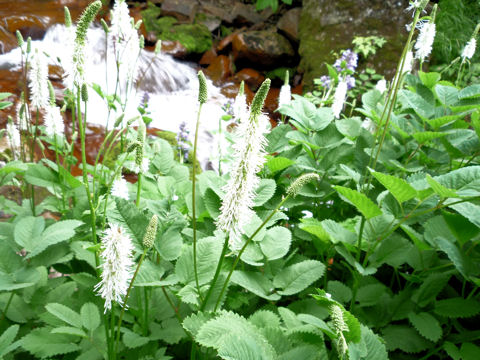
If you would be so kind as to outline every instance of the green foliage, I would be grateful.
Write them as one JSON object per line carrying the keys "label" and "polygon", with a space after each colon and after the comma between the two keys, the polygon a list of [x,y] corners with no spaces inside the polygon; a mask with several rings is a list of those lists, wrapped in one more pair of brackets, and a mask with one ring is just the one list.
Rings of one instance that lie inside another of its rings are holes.
{"label": "green foliage", "polygon": [[386,39],[382,37],[376,36],[369,36],[365,37],[359,36],[355,36],[351,43],[355,46],[353,50],[357,53],[361,53],[365,59],[371,55],[375,55],[377,50],[381,48],[386,43]]}

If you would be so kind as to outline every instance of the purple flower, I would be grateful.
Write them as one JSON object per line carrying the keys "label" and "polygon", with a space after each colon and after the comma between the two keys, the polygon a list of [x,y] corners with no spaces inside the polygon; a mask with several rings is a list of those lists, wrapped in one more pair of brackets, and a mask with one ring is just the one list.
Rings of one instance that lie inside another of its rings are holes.
{"label": "purple flower", "polygon": [[343,52],[343,53],[341,57],[335,61],[334,66],[338,71],[343,71],[341,70],[347,69],[352,71],[356,71],[355,70],[358,64],[358,54],[349,49],[348,49]]}
{"label": "purple flower", "polygon": [[348,75],[345,77],[345,81],[347,84],[348,91],[349,90],[355,87],[355,78],[353,76],[349,75]]}
{"label": "purple flower", "polygon": [[321,81],[323,87],[326,88],[330,88],[332,84],[332,80],[329,76],[325,75],[324,75],[320,77],[320,81]]}

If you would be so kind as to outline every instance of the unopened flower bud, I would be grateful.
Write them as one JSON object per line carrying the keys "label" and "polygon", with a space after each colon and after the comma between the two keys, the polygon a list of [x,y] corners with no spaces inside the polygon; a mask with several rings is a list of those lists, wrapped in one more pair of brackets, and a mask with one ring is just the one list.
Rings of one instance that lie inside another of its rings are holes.
{"label": "unopened flower bud", "polygon": [[22,47],[24,44],[24,40],[22,35],[20,31],[18,30],[16,31],[17,43],[19,47]]}
{"label": "unopened flower bud", "polygon": [[31,52],[31,38],[30,35],[27,39],[27,48],[26,50],[27,54]]}
{"label": "unopened flower bud", "polygon": [[287,190],[287,195],[294,197],[295,197],[305,184],[309,183],[310,181],[317,180],[319,179],[319,175],[314,173],[306,173],[308,174],[304,174],[298,178],[291,184]]}
{"label": "unopened flower bud", "polygon": [[145,45],[145,39],[143,35],[141,35],[139,39],[139,45],[140,49],[144,49]]}
{"label": "unopened flower bud", "polygon": [[157,55],[160,54],[161,50],[162,44],[161,40],[158,40],[156,43],[154,52],[156,56]]}
{"label": "unopened flower bud", "polygon": [[88,100],[88,89],[86,85],[87,84],[82,84],[81,91],[81,98],[83,102],[87,102]]}
{"label": "unopened flower bud", "polygon": [[199,71],[198,74],[199,85],[199,89],[198,100],[200,104],[203,104],[207,102],[208,93],[207,92],[207,82],[205,77],[202,71]]}
{"label": "unopened flower bud", "polygon": [[51,81],[47,80],[48,84],[49,96],[50,104],[55,104],[55,99],[56,101],[55,95],[55,91],[51,82]]}
{"label": "unopened flower bud", "polygon": [[100,21],[102,27],[105,33],[107,34],[109,33],[109,29],[108,25],[103,18]]}
{"label": "unopened flower bud", "polygon": [[72,22],[70,12],[68,8],[68,7],[65,6],[64,9],[64,13],[65,25],[67,28],[72,26]]}
{"label": "unopened flower bud", "polygon": [[157,215],[153,215],[149,223],[147,228],[143,239],[143,243],[144,247],[149,248],[151,248],[154,244],[156,236],[158,224],[158,217]]}
{"label": "unopened flower bud", "polygon": [[254,97],[252,102],[251,107],[250,117],[253,119],[257,118],[261,113],[264,103],[270,88],[271,81],[270,79],[266,79],[261,85]]}

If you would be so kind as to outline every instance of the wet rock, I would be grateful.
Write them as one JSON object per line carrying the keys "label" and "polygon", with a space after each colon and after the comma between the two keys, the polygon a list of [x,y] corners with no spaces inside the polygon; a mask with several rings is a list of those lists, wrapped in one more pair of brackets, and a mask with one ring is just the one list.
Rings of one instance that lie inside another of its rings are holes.
{"label": "wet rock", "polygon": [[161,7],[162,15],[172,16],[179,20],[183,21],[188,20],[193,20],[199,5],[197,0],[163,0]]}
{"label": "wet rock", "polygon": [[199,64],[202,65],[210,65],[217,57],[218,56],[216,51],[214,50],[216,49],[211,48],[204,53],[199,61]]}
{"label": "wet rock", "polygon": [[6,30],[2,27],[0,25],[0,53],[6,53],[17,47],[17,41],[15,35],[14,35]]}
{"label": "wet rock", "polygon": [[351,43],[355,35],[369,36],[374,35],[386,37],[387,44],[379,50],[373,60],[377,72],[389,75],[395,67],[404,45],[406,38],[405,24],[411,21],[411,15],[403,10],[408,6],[408,0],[389,1],[381,0],[339,0],[335,1],[321,0],[304,0],[299,26],[299,52],[301,59],[299,70],[305,74],[303,80],[306,88],[311,88],[314,79],[326,73],[323,63],[331,63],[335,60],[332,52],[353,47]]}
{"label": "wet rock", "polygon": [[253,69],[249,68],[246,68],[241,70],[235,74],[235,79],[239,82],[244,81],[249,87],[256,90],[265,79],[265,76],[263,75],[259,72]]}
{"label": "wet rock", "polygon": [[264,67],[262,68],[274,67],[280,63],[284,66],[290,63],[295,54],[291,44],[285,37],[275,32],[264,30],[260,31],[248,31],[234,35],[232,42],[234,55],[236,64],[250,64],[256,67]]}
{"label": "wet rock", "polygon": [[301,8],[295,8],[286,12],[280,19],[277,24],[278,30],[287,36],[291,40],[298,43],[298,27],[300,20]]}
{"label": "wet rock", "polygon": [[208,14],[201,12],[203,13],[197,13],[195,17],[195,23],[204,25],[208,28],[210,32],[212,32],[218,29],[221,23],[221,19],[218,17]]}
{"label": "wet rock", "polygon": [[256,11],[255,6],[251,4],[247,4],[236,2],[232,10],[233,22],[237,24],[246,24],[250,25],[259,23],[265,20],[269,16],[268,12],[263,13],[264,16]]}
{"label": "wet rock", "polygon": [[184,59],[188,54],[188,51],[185,46],[184,46],[178,41],[173,41],[165,40],[163,41],[162,42],[162,52],[171,55],[176,58],[180,59]]}
{"label": "wet rock", "polygon": [[206,75],[215,83],[221,82],[225,80],[232,75],[232,64],[228,56],[222,55],[217,56],[205,71]]}
{"label": "wet rock", "polygon": [[213,15],[214,16],[229,24],[246,24],[250,25],[259,23],[266,20],[270,15],[272,13],[264,11],[260,13],[255,10],[255,6],[251,4],[245,4],[236,0],[199,0],[200,6],[202,12]]}

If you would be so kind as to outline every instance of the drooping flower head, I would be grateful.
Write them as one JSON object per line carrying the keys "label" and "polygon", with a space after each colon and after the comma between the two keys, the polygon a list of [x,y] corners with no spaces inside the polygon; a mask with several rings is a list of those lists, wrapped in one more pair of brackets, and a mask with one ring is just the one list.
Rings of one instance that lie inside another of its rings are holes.
{"label": "drooping flower head", "polygon": [[431,22],[426,22],[421,25],[420,32],[418,36],[417,40],[415,44],[415,57],[419,59],[422,62],[431,54],[432,48],[436,32],[436,28],[435,23]]}
{"label": "drooping flower head", "polygon": [[122,304],[123,298],[126,294],[130,281],[133,275],[133,267],[134,263],[132,259],[133,244],[130,238],[122,227],[112,223],[105,233],[102,239],[102,251],[100,255],[103,261],[101,266],[102,270],[101,280],[94,288],[102,298],[105,299],[105,312],[111,309],[112,301]]}
{"label": "drooping flower head", "polygon": [[336,118],[339,118],[344,105],[344,103],[346,99],[348,87],[347,83],[345,79],[341,79],[338,84],[334,94],[334,97],[332,106],[332,110]]}
{"label": "drooping flower head", "polygon": [[125,199],[125,200],[129,200],[129,194],[128,190],[127,181],[121,176],[120,176],[113,181],[111,192],[112,196],[113,196]]}
{"label": "drooping flower head", "polygon": [[48,65],[45,56],[43,52],[36,50],[32,60],[30,64],[29,78],[30,100],[32,106],[38,109],[46,107],[49,102],[48,77]]}
{"label": "drooping flower head", "polygon": [[475,38],[471,38],[469,42],[466,45],[462,52],[462,54],[461,56],[463,60],[467,59],[471,59],[475,53],[476,47],[476,40]]}
{"label": "drooping flower head", "polygon": [[260,87],[253,100],[249,117],[241,122],[237,128],[236,136],[237,140],[234,146],[235,154],[235,159],[230,172],[230,179],[224,188],[225,194],[221,208],[221,213],[216,222],[218,228],[226,232],[229,236],[229,245],[232,250],[238,250],[241,246],[240,238],[244,232],[243,227],[250,221],[252,214],[253,200],[255,196],[255,190],[259,182],[259,179],[256,174],[261,168],[265,160],[265,155],[264,148],[266,144],[264,134],[267,130],[269,122],[267,117],[261,113],[262,107],[270,86],[270,81],[268,78]]}

